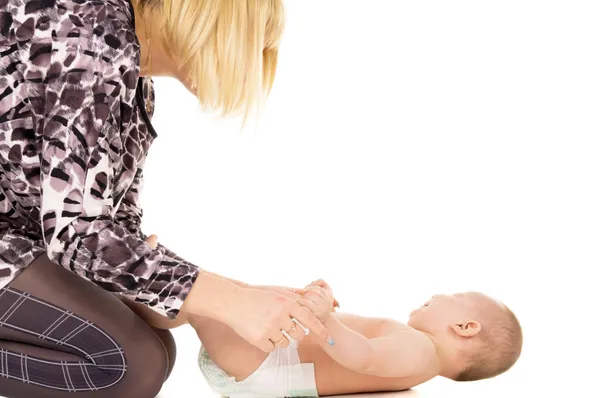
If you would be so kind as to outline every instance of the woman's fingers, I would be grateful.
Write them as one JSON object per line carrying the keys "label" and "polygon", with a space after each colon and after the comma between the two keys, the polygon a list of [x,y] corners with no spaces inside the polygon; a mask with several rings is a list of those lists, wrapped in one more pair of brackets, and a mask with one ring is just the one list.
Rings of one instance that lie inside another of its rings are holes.
{"label": "woman's fingers", "polygon": [[293,300],[297,300],[300,296],[306,292],[306,290],[280,286],[265,286],[262,285],[258,286],[254,286],[254,288],[273,291],[286,297]]}
{"label": "woman's fingers", "polygon": [[327,330],[316,317],[311,310],[307,308],[302,306],[298,303],[294,303],[297,305],[291,310],[291,316],[297,320],[301,324],[317,337],[317,338],[327,342],[331,340],[330,336]]}
{"label": "woman's fingers", "polygon": [[297,341],[299,341],[303,339],[306,335],[303,325],[299,324],[300,323],[291,319],[290,320],[289,328],[288,326],[285,330],[288,336]]}
{"label": "woman's fingers", "polygon": [[277,291],[284,296],[293,300],[295,300],[299,298],[301,294],[296,292],[301,289],[299,289],[284,287],[280,287]]}
{"label": "woman's fingers", "polygon": [[269,339],[273,345],[275,349],[280,348],[284,348],[288,347],[291,342],[290,339],[298,341],[302,340],[306,335],[305,329],[302,324],[298,321],[291,318],[287,318],[282,322],[287,326],[277,333],[276,331],[272,332]]}
{"label": "woman's fingers", "polygon": [[270,336],[270,340],[273,344],[276,349],[279,348],[285,348],[289,346],[290,342],[286,336],[280,331],[279,332],[275,332]]}
{"label": "woman's fingers", "polygon": [[[276,291],[248,287],[240,289],[238,305],[233,307],[234,314],[229,314],[227,324],[231,327],[241,336],[253,345],[267,353],[272,352],[278,348],[285,348],[291,343],[285,335],[286,333],[295,340],[300,341],[306,336],[304,329],[308,330],[317,338],[325,342],[330,342],[330,336],[327,330],[311,310],[298,304],[299,299],[292,299]],[[322,300],[317,292],[313,292],[315,299]],[[296,319],[297,324],[292,320]]]}
{"label": "woman's fingers", "polygon": [[158,241],[157,235],[153,234],[146,239],[146,243],[154,250],[156,250],[157,249]]}

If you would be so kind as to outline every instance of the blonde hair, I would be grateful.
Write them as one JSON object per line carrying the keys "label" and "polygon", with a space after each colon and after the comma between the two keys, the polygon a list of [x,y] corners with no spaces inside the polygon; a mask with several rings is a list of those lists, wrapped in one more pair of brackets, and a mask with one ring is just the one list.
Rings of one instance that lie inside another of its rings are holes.
{"label": "blonde hair", "polygon": [[468,365],[453,379],[457,381],[474,381],[491,378],[495,377],[509,370],[517,361],[521,353],[523,341],[522,329],[516,315],[507,307],[502,304],[496,314],[491,314],[485,323],[482,328],[479,338],[480,340],[476,350],[468,354]]}
{"label": "blonde hair", "polygon": [[219,112],[223,115],[247,115],[254,108],[260,108],[271,90],[275,77],[278,59],[278,52],[284,24],[283,0],[137,0],[143,9],[151,8],[157,11],[156,19],[160,22],[158,34],[170,56],[177,60],[188,73],[188,81],[195,90],[196,95],[202,107]]}

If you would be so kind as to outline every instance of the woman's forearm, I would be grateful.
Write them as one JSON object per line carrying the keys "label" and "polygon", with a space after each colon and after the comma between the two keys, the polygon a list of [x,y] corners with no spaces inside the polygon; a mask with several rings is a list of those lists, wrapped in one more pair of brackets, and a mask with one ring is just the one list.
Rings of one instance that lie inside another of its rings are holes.
{"label": "woman's forearm", "polygon": [[206,270],[200,270],[199,274],[180,311],[178,318],[183,319],[182,315],[189,314],[212,319],[227,323],[226,316],[235,304],[240,292],[246,288],[266,290],[270,290],[291,298],[295,299],[299,297],[297,293],[303,289],[294,289],[277,286],[264,286],[252,285],[236,280],[225,277]]}
{"label": "woman's forearm", "polygon": [[321,341],[320,345],[329,356],[341,365],[348,369],[358,372],[367,369],[373,356],[373,347],[368,338],[347,327],[336,317],[332,313],[323,324],[327,329],[334,342],[333,346],[327,342]]}
{"label": "woman's forearm", "polygon": [[224,280],[232,283],[235,285],[242,287],[250,287],[250,285],[244,282],[237,280],[225,277],[217,274],[211,273],[213,276],[218,277]]}
{"label": "woman's forearm", "polygon": [[239,289],[245,287],[243,283],[225,278],[213,273],[207,271],[201,270],[196,280],[181,309],[181,312],[217,320],[225,323],[225,315],[229,313],[236,300],[235,298]]}
{"label": "woman's forearm", "polygon": [[[170,319],[160,315],[144,305],[123,298],[122,301],[139,316],[151,326],[160,329],[172,329],[188,323],[190,314],[214,319],[216,315],[222,315],[222,311],[227,307],[227,302],[231,300],[226,296],[228,291],[233,295],[235,288],[230,285],[241,287],[248,287],[249,285],[243,282],[230,279],[208,271],[201,271],[196,283],[187,298],[179,313],[175,319]],[[199,291],[205,289],[202,293]]]}

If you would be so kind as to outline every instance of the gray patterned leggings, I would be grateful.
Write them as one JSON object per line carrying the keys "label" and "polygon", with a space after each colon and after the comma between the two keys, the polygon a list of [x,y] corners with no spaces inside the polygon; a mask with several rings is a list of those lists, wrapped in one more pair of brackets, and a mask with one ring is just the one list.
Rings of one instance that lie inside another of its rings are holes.
{"label": "gray patterned leggings", "polygon": [[170,332],[154,330],[117,298],[108,292],[53,263],[45,256],[41,256],[25,270],[7,287],[0,290],[0,396],[11,398],[48,398],[73,396],[79,398],[151,398],[157,395],[173,366],[175,353],[175,345]]}

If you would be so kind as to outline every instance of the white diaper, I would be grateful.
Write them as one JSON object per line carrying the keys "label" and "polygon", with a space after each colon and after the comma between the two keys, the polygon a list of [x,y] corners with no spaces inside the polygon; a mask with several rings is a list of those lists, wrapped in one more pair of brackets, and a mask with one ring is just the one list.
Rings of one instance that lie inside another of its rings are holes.
{"label": "white diaper", "polygon": [[302,364],[298,355],[297,342],[293,341],[287,348],[280,348],[271,353],[256,371],[243,381],[238,382],[213,362],[204,348],[201,348],[198,359],[200,369],[213,391],[220,395],[232,398],[272,398],[295,397],[318,397],[316,386],[313,364]]}

